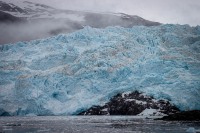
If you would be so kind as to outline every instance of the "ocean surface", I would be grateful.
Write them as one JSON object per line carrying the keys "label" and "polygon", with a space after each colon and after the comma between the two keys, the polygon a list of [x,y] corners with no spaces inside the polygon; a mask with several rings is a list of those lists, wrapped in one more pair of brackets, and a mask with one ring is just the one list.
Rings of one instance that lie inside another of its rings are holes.
{"label": "ocean surface", "polygon": [[145,132],[150,133],[185,133],[189,131],[194,131],[198,132],[200,128],[200,122],[178,122],[166,121],[156,120],[138,117],[130,116],[41,116],[34,117],[0,117],[0,133],[141,133]]}

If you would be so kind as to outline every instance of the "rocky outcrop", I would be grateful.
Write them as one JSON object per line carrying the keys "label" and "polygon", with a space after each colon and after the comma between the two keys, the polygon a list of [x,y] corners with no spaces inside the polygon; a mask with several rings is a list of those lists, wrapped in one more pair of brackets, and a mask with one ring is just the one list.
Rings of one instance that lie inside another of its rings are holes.
{"label": "rocky outcrop", "polygon": [[21,8],[11,3],[0,1],[0,10],[2,11],[13,12],[26,13],[28,12],[26,12]]}
{"label": "rocky outcrop", "polygon": [[[166,114],[167,115],[179,112],[179,109],[172,105],[169,101],[161,100],[155,100],[153,97],[147,96],[137,91],[135,91],[131,93],[126,93],[118,94],[111,99],[110,100],[110,101],[103,106],[94,106],[85,111],[82,112],[78,115],[137,115],[143,112],[144,110],[149,109],[154,109],[158,111],[160,113],[157,113],[157,114],[162,115]],[[153,115],[157,115],[155,111],[155,114]]]}
{"label": "rocky outcrop", "polygon": [[21,18],[13,16],[7,13],[0,11],[0,23],[16,23],[23,22],[27,22],[25,18]]}

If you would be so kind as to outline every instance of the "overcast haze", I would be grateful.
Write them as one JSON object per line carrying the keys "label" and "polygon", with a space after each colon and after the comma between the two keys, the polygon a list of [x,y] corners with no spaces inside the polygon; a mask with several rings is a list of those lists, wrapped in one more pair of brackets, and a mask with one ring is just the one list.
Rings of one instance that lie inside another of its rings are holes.
{"label": "overcast haze", "polygon": [[161,23],[188,24],[195,26],[196,25],[200,25],[200,0],[103,0],[51,0],[26,0],[29,1],[36,2],[45,4],[61,9],[81,10],[85,10],[101,12],[121,12],[133,15],[137,15],[149,20],[161,22]]}

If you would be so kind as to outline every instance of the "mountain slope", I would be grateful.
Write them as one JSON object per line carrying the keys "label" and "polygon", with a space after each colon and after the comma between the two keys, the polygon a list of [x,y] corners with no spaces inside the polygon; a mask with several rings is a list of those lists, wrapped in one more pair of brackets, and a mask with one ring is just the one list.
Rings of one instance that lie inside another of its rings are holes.
{"label": "mountain slope", "polygon": [[54,19],[62,18],[63,19],[67,19],[71,21],[83,21],[81,24],[83,25],[97,27],[95,28],[100,28],[110,26],[118,26],[131,27],[135,25],[141,25],[150,26],[159,25],[159,23],[149,21],[137,16],[128,15],[123,13],[97,13],[80,11],[62,10],[56,9],[42,4],[34,3],[26,1],[17,2],[13,1],[16,5],[12,4],[14,3],[4,2],[0,1],[0,10],[11,14],[12,15],[16,17],[26,17],[30,20],[31,19],[39,19],[43,18]]}
{"label": "mountain slope", "polygon": [[165,99],[177,106],[181,110],[187,110],[200,109],[200,27],[195,27],[176,25],[163,25],[154,27],[136,26],[132,28],[110,27],[103,29],[98,29],[87,27],[71,34],[65,34],[41,40],[37,40],[29,42],[21,42],[14,44],[4,45],[0,46],[0,109],[12,115],[66,115],[77,114],[95,105],[104,105],[113,96],[119,93],[137,90],[158,99]]}
{"label": "mountain slope", "polygon": [[16,23],[25,22],[26,20],[25,19],[16,17],[4,12],[0,11],[0,18],[1,22],[8,23]]}
{"label": "mountain slope", "polygon": [[[139,25],[151,26],[160,25],[160,23],[149,21],[142,18],[138,16],[134,16],[121,13],[98,13],[79,11],[64,10],[60,10],[41,4],[24,1],[12,1],[12,3],[6,1],[4,2],[0,2],[0,11],[10,15],[10,21],[12,21],[12,18],[25,19],[29,22],[23,22],[19,25],[20,24],[7,24],[4,20],[0,19],[0,28],[3,30],[0,30],[0,44],[13,43],[19,41],[26,41],[43,38],[59,34],[60,33],[68,33],[73,32],[77,30],[82,29],[86,26],[89,26],[97,28],[104,28],[110,26],[118,26],[127,27],[131,28],[132,26]],[[1,18],[1,13],[0,16]]]}

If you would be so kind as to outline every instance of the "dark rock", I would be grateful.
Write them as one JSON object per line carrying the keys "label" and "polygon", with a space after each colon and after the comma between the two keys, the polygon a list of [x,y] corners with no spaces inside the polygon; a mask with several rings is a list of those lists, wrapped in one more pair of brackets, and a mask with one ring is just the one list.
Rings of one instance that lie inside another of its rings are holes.
{"label": "dark rock", "polygon": [[28,13],[19,7],[11,3],[8,3],[0,1],[0,10],[2,11],[15,12],[24,13]]}
{"label": "dark rock", "polygon": [[137,115],[139,114],[146,109],[155,109],[159,110],[160,113],[167,114],[167,115],[179,112],[179,109],[169,103],[169,101],[161,100],[157,101],[152,98],[154,97],[146,96],[138,91],[134,91],[134,92],[128,94],[124,93],[115,95],[114,97],[110,99],[110,101],[103,106],[94,106],[87,110],[80,113],[79,115]]}
{"label": "dark rock", "polygon": [[172,114],[168,116],[164,116],[164,117],[160,119],[156,119],[156,120],[160,120],[175,121],[200,121],[200,110],[194,110],[192,111],[186,111],[180,112],[173,114]]}
{"label": "dark rock", "polygon": [[25,18],[21,18],[13,16],[7,13],[0,11],[0,22],[3,23],[1,22],[5,23],[9,23],[20,22],[26,22],[26,19]]}

